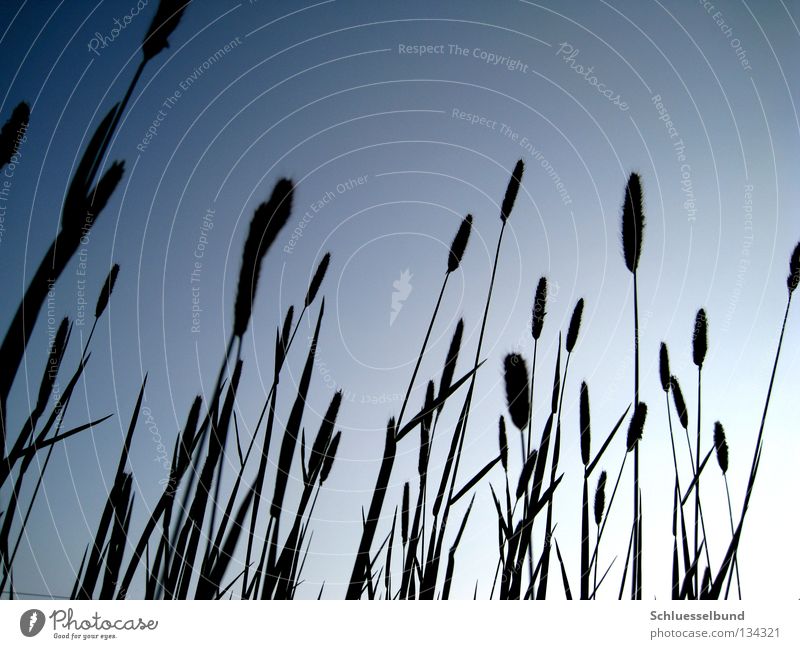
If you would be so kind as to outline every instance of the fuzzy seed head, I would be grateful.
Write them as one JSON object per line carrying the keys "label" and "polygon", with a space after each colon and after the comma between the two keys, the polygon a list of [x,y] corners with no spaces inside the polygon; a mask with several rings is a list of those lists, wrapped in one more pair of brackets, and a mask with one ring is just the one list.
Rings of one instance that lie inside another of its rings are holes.
{"label": "fuzzy seed head", "polygon": [[708,344],[707,319],[705,310],[701,308],[697,311],[695,322],[693,336],[693,362],[698,368],[702,368],[708,349]]}
{"label": "fuzzy seed head", "polygon": [[679,383],[677,377],[673,375],[670,380],[670,384],[672,391],[675,408],[678,414],[679,420],[681,425],[684,429],[688,429],[688,413],[685,400]]}
{"label": "fuzzy seed head", "polygon": [[[460,319],[455,329],[446,358],[444,367],[440,383],[439,392],[440,398],[449,389],[452,383],[460,349],[464,326],[463,319]],[[437,408],[440,413],[445,402],[441,402]]]}
{"label": "fuzzy seed head", "polygon": [[332,439],[326,451],[325,456],[320,473],[320,487],[327,479],[334,463],[341,437],[341,431],[337,431],[336,435]]}
{"label": "fuzzy seed head", "polygon": [[638,267],[641,254],[645,222],[643,207],[643,197],[640,176],[636,173],[632,173],[628,180],[626,188],[622,211],[621,232],[624,258],[626,266],[631,273],[635,273]]}
{"label": "fuzzy seed head", "polygon": [[22,102],[14,108],[11,116],[0,131],[0,169],[10,162],[13,157],[18,151],[21,144],[25,139],[30,116],[30,109],[27,103]]}
{"label": "fuzzy seed head", "polygon": [[452,242],[449,253],[447,272],[450,273],[454,271],[459,267],[468,243],[472,225],[473,217],[469,213],[462,221],[458,230]]}
{"label": "fuzzy seed head", "polygon": [[321,424],[320,433],[324,432],[330,434],[332,433],[342,401],[343,395],[341,390],[337,390],[334,394]]}
{"label": "fuzzy seed head", "polygon": [[542,332],[546,311],[547,289],[547,278],[541,277],[537,285],[532,310],[532,336],[534,340],[538,340]]}
{"label": "fuzzy seed head", "polygon": [[666,344],[662,341],[659,356],[659,368],[660,380],[662,388],[665,392],[668,392],[670,388],[670,371],[668,349]]}
{"label": "fuzzy seed head", "polygon": [[607,477],[607,473],[604,469],[600,474],[596,488],[594,504],[594,516],[596,525],[599,526],[602,521],[605,508],[605,492]]}
{"label": "fuzzy seed head", "polygon": [[727,473],[729,462],[728,452],[729,450],[724,429],[721,423],[718,420],[714,425],[714,443],[716,451],[718,463],[724,475]]}
{"label": "fuzzy seed head", "polygon": [[98,297],[95,312],[95,319],[99,318],[107,307],[110,297],[113,292],[118,273],[120,268],[118,264],[114,264],[109,273]]}
{"label": "fuzzy seed head", "polygon": [[275,362],[274,364],[276,376],[283,366],[288,348],[291,332],[291,327],[293,320],[294,306],[290,305],[286,313],[282,329],[277,331],[276,336],[276,343]]}
{"label": "fuzzy seed head", "polygon": [[529,378],[527,366],[524,358],[520,354],[514,353],[506,356],[504,363],[504,373],[508,410],[514,425],[521,430],[527,426],[530,414],[529,385]]}
{"label": "fuzzy seed head", "polygon": [[508,184],[501,208],[501,218],[503,222],[506,222],[510,215],[514,205],[520,186],[524,170],[524,162],[520,159],[516,164]]}
{"label": "fuzzy seed head", "polygon": [[326,431],[320,430],[312,446],[308,467],[309,480],[315,476],[317,471],[321,469],[325,457],[325,453],[331,441],[330,430]]}
{"label": "fuzzy seed head", "polygon": [[243,336],[247,329],[252,312],[252,307],[258,283],[262,262],[269,249],[288,220],[291,213],[293,197],[293,184],[291,180],[281,179],[276,183],[269,200],[261,204],[255,211],[249,227],[248,235],[244,247],[235,303],[233,334],[238,337]]}
{"label": "fuzzy seed head", "polygon": [[581,383],[580,392],[579,421],[580,419],[580,441],[582,462],[585,468],[590,462],[590,448],[591,444],[590,421],[590,408],[588,387],[585,381]]}
{"label": "fuzzy seed head", "polygon": [[324,279],[327,270],[329,265],[331,256],[330,253],[326,253],[317,268],[308,288],[304,303],[307,308],[314,300]]}
{"label": "fuzzy seed head", "polygon": [[145,61],[150,60],[163,50],[169,46],[168,38],[177,27],[188,4],[185,0],[161,0],[143,42],[142,47]]}
{"label": "fuzzy seed head", "polygon": [[629,426],[627,440],[627,450],[630,452],[642,438],[644,426],[647,414],[647,405],[643,402],[639,402],[636,406]]}
{"label": "fuzzy seed head", "polygon": [[584,299],[580,298],[576,304],[571,317],[566,340],[566,349],[568,353],[572,352],[577,341],[578,335],[580,330],[582,315],[584,307]]}
{"label": "fuzzy seed head", "polygon": [[309,473],[314,474],[316,470],[321,468],[326,451],[331,442],[333,431],[341,404],[342,400],[342,393],[340,389],[333,396],[327,410],[312,448],[309,464]]}
{"label": "fuzzy seed head", "polygon": [[789,270],[789,274],[787,278],[787,285],[790,295],[795,290],[800,282],[800,242],[798,242],[790,258]]}

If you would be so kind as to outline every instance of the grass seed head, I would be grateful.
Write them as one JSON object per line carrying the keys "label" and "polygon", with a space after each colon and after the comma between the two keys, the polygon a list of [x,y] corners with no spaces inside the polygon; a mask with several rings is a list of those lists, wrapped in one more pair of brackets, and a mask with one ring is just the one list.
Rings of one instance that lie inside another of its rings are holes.
{"label": "grass seed head", "polygon": [[641,254],[645,222],[643,207],[643,197],[640,176],[636,173],[631,173],[627,183],[622,211],[621,233],[625,265],[632,274],[636,272]]}
{"label": "grass seed head", "polygon": [[541,277],[537,285],[532,310],[532,337],[537,341],[541,335],[546,314],[547,286],[547,278]]}
{"label": "grass seed head", "polygon": [[327,411],[321,424],[318,434],[312,447],[309,463],[309,474],[313,475],[317,469],[321,469],[327,450],[331,443],[333,431],[341,404],[342,400],[342,391],[337,391],[332,398]]}
{"label": "grass seed head", "polygon": [[503,222],[506,222],[510,215],[514,205],[520,186],[524,170],[524,162],[520,159],[516,164],[508,184],[501,208],[501,218]]}
{"label": "grass seed head", "polygon": [[327,448],[320,473],[320,487],[327,480],[335,460],[341,436],[341,431],[337,431],[336,435],[333,438]]}
{"label": "grass seed head", "polygon": [[585,381],[581,383],[580,392],[579,418],[580,424],[580,441],[582,462],[585,468],[590,462],[590,449],[591,443],[590,420],[590,408],[588,387]]}
{"label": "grass seed head", "polygon": [[327,270],[329,265],[331,256],[330,253],[326,253],[317,268],[308,288],[304,303],[307,308],[314,300],[324,279]]}
{"label": "grass seed head", "polygon": [[457,232],[451,244],[448,261],[447,272],[450,273],[456,270],[460,265],[470,236],[473,218],[471,214],[467,214],[467,216],[463,219]]}
{"label": "grass seed head", "polygon": [[607,473],[604,469],[600,474],[596,488],[594,504],[594,516],[596,525],[599,526],[602,520],[605,508],[605,492],[607,477]]}
{"label": "grass seed head", "polygon": [[528,372],[525,360],[520,354],[514,353],[507,355],[504,362],[504,373],[508,410],[514,425],[521,430],[527,426],[530,414],[529,385]]}
{"label": "grass seed head", "polygon": [[671,378],[670,371],[668,349],[666,344],[662,341],[659,356],[659,368],[660,380],[662,388],[665,392],[669,392]]}
{"label": "grass seed head", "polygon": [[670,380],[670,386],[672,390],[674,404],[682,427],[688,430],[688,413],[685,400],[679,383],[677,377],[673,375]]}
{"label": "grass seed head", "polygon": [[[451,386],[458,358],[464,327],[463,319],[460,319],[455,329],[447,354],[441,378],[439,390],[439,396],[443,395]],[[438,404],[437,410],[441,412],[445,402]]]}
{"label": "grass seed head", "polygon": [[28,125],[30,116],[30,109],[27,103],[22,102],[14,108],[11,116],[0,131],[0,169],[10,162],[13,157],[18,151],[21,144],[24,140]]}
{"label": "grass seed head", "polygon": [[572,352],[576,343],[580,329],[584,304],[584,299],[580,298],[576,304],[571,317],[566,340],[566,349],[568,353]]}
{"label": "grass seed head", "polygon": [[95,319],[100,318],[107,306],[111,295],[112,295],[118,274],[120,268],[118,264],[114,264],[109,272],[97,300],[95,312]]}
{"label": "grass seed head", "polygon": [[647,405],[643,402],[639,402],[636,406],[629,426],[627,440],[627,449],[629,452],[634,449],[635,445],[642,439],[644,426],[647,414]]}
{"label": "grass seed head", "polygon": [[150,60],[170,45],[168,39],[177,27],[188,4],[187,0],[161,0],[143,41],[142,47],[145,61]]}
{"label": "grass seed head", "polygon": [[714,443],[716,451],[718,463],[724,475],[726,474],[729,467],[728,446],[724,429],[721,423],[718,420],[714,425]]}
{"label": "grass seed head", "polygon": [[248,235],[244,245],[241,268],[238,282],[235,306],[233,334],[241,338],[247,329],[252,312],[252,306],[256,291],[263,259],[291,214],[293,195],[293,184],[291,180],[281,179],[276,183],[269,200],[261,204],[255,211],[249,227]]}
{"label": "grass seed head", "polygon": [[798,242],[790,258],[789,270],[789,274],[787,278],[787,285],[790,295],[795,290],[800,282],[800,242]]}
{"label": "grass seed head", "polygon": [[708,349],[708,344],[707,319],[705,310],[701,308],[697,311],[695,322],[693,336],[693,362],[698,368],[702,368]]}

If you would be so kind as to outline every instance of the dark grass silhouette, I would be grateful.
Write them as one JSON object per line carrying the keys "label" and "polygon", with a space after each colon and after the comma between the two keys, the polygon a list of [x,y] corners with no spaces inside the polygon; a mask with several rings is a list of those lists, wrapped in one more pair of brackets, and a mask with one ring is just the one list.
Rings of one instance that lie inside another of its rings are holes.
{"label": "dark grass silhouette", "polygon": [[580,599],[589,599],[589,584],[590,580],[589,557],[590,552],[589,547],[590,542],[589,529],[589,501],[587,469],[591,459],[591,424],[589,396],[588,387],[584,381],[581,385],[579,407],[580,442],[581,460],[584,468],[581,515],[580,584]]}
{"label": "dark grass silhouette", "polygon": [[[534,404],[534,392],[538,343],[543,330],[546,313],[547,291],[547,278],[541,277],[536,288],[532,310],[531,334],[534,341],[533,352],[533,357],[531,371],[531,388],[530,403]],[[523,456],[529,455],[531,448],[531,429],[533,424],[532,417],[533,412],[531,408],[531,419],[528,423],[528,430],[527,443],[524,447],[523,452]]]}
{"label": "dark grass silhouette", "polygon": [[504,368],[506,395],[508,410],[512,421],[517,428],[523,431],[527,425],[530,418],[531,405],[529,399],[529,380],[527,367],[524,359],[518,354],[508,354],[504,362]]}
{"label": "dark grass silhouette", "polygon": [[[557,390],[554,386],[552,409],[553,415],[557,413],[556,424],[556,431],[554,439],[551,466],[550,487],[554,489],[560,456],[561,440],[561,417],[564,391],[567,381],[570,359],[576,344],[580,329],[584,305],[584,301],[581,297],[574,307],[567,332],[565,348],[567,352],[563,381],[560,377],[560,360],[557,364],[556,373],[556,382],[560,384]],[[545,527],[545,538],[541,571],[536,595],[537,599],[545,599],[547,595],[551,546],[551,541],[553,537],[553,505],[552,501],[548,503]]]}
{"label": "dark grass silhouette", "polygon": [[[704,309],[699,309],[695,321],[692,350],[693,360],[698,369],[697,428],[695,454],[695,479],[697,483],[695,487],[694,547],[694,560],[698,561],[698,549],[700,506],[700,493],[699,474],[701,431],[701,404],[702,369],[708,347],[707,321]],[[695,592],[698,588],[698,575],[695,571]]]}
{"label": "dark grass silhouette", "polygon": [[[124,166],[122,162],[112,162],[100,176],[113,133],[121,118],[130,97],[147,63],[168,45],[168,37],[178,26],[183,10],[173,2],[161,1],[143,44],[143,58],[136,71],[122,102],[114,105],[96,129],[82,156],[71,181],[62,207],[61,228],[41,261],[28,286],[0,345],[0,488],[4,484],[21,455],[20,448],[28,441],[23,433],[12,444],[18,453],[6,454],[8,435],[6,427],[8,397],[50,286],[55,284],[78,249],[81,238],[88,234],[110,199],[122,177]],[[26,103],[20,103],[0,134],[0,168],[8,163],[23,141],[30,117],[30,111]],[[59,431],[74,387],[88,360],[88,343],[79,369],[53,410],[51,421],[39,435],[34,451],[71,436]],[[3,569],[2,583],[4,587],[11,573],[7,533],[0,540]],[[17,494],[29,466],[20,468],[13,493]],[[56,435],[45,440],[57,418]],[[98,302],[95,325],[105,306]],[[13,520],[13,511],[9,508],[4,515]],[[82,430],[90,428],[92,424],[87,424]],[[38,494],[38,483],[34,493]]]}
{"label": "dark grass silhouette", "polygon": [[25,138],[25,134],[27,130],[30,117],[30,108],[27,103],[21,102],[14,109],[10,117],[0,130],[0,171],[11,162],[13,157],[17,154],[21,145]]}
{"label": "dark grass silhouette", "polygon": [[[735,532],[734,528],[732,507],[727,473],[729,466],[729,449],[724,429],[721,423],[718,420],[714,425],[714,447],[716,451],[717,460],[725,482],[726,496],[730,523],[731,533]],[[738,563],[734,556],[733,565],[736,576],[738,596],[741,600],[741,582],[739,574]],[[730,572],[728,582],[726,589],[726,599],[727,599],[734,572]]]}
{"label": "dark grass silhouette", "polygon": [[[643,205],[643,196],[640,176],[633,172],[628,179],[622,208],[621,233],[624,260],[626,267],[633,277],[634,317],[634,405],[635,411],[639,403],[639,331],[638,308],[638,267],[641,256],[645,223],[645,217]],[[641,559],[643,551],[641,545],[642,533],[640,514],[639,467],[639,450],[638,443],[633,446],[634,458],[634,513],[632,553],[632,574],[631,583],[633,599],[641,599]]]}
{"label": "dark grass silhouette", "polygon": [[[605,488],[606,490],[607,475],[606,471],[602,471],[598,479],[595,492],[593,512],[594,510],[594,520],[597,531],[595,550],[595,558],[597,554],[599,543],[600,526],[602,522],[605,510],[606,499]],[[597,591],[598,584],[597,579],[597,572],[598,560],[594,561],[594,575],[592,597],[593,599]]]}
{"label": "dark grass silhouette", "polygon": [[[479,372],[486,372],[482,351],[495,283],[502,278],[501,245],[523,180],[524,164],[520,159],[512,170],[500,207],[500,227],[474,360],[457,378],[465,324],[459,320],[438,376],[425,377],[420,409],[408,412],[450,275],[461,270],[472,228],[480,222],[469,214],[462,220],[450,246],[440,290],[399,411],[389,416],[376,482],[362,515],[363,525],[346,591],[347,598],[447,599],[460,579],[458,551],[469,527],[478,489],[491,493],[497,519],[498,555],[490,598],[547,598],[551,553],[554,546],[565,598],[595,599],[622,549],[602,553],[614,558],[600,566],[600,547],[628,456],[633,455],[634,514],[618,598],[622,597],[629,577],[631,599],[642,599],[643,511],[638,459],[649,409],[640,399],[638,278],[645,224],[641,178],[635,172],[627,179],[621,222],[623,260],[634,281],[634,397],[592,455],[592,432],[608,430],[604,422],[592,421],[588,382],[579,383],[578,431],[562,416],[572,354],[593,332],[582,324],[584,298],[577,301],[564,337],[564,367],[560,331],[548,415],[545,424],[534,422],[536,360],[547,312],[547,279],[542,276],[535,288],[531,316],[532,358],[530,373],[523,353],[507,353],[502,364],[507,413],[498,414],[497,448],[471,477],[458,476]],[[290,179],[278,179],[269,198],[255,209],[243,248],[229,341],[213,392],[190,402],[183,428],[176,433],[167,485],[139,530],[131,524],[137,502],[130,453],[147,387],[146,375],[125,416],[127,427],[111,487],[77,570],[71,592],[72,598],[230,598],[296,598],[311,543],[314,509],[334,469],[342,436],[337,422],[351,414],[336,391],[321,418],[306,411],[325,310],[324,282],[333,262],[326,252],[312,275],[298,315],[291,305],[276,328],[273,379],[250,441],[241,444],[237,398],[246,379],[242,341],[249,333],[254,299],[271,289],[262,271],[264,259],[291,218],[295,187]],[[122,100],[110,108],[85,147],[62,206],[60,229],[34,274],[0,344],[0,485],[9,491],[0,519],[0,591],[14,596],[14,563],[54,449],[80,433],[101,426],[111,415],[66,430],[64,423],[74,390],[85,375],[95,328],[114,298],[120,268],[114,264],[99,290],[93,325],[75,368],[64,368],[63,359],[73,340],[70,320],[65,317],[48,349],[37,394],[19,432],[7,431],[9,398],[48,291],[68,267],[82,236],[93,227],[119,185],[125,165],[107,160],[116,131],[132,93],[148,64],[166,48],[185,11],[185,3],[162,0],[144,38],[141,60]],[[708,317],[699,309],[692,338],[693,361],[698,370],[697,424],[694,445],[689,438],[689,411],[678,379],[671,374],[667,344],[660,346],[658,379],[665,396],[675,478],[673,483],[671,593],[675,599],[728,598],[735,572],[738,597],[742,597],[737,555],[765,443],[766,421],[794,291],[800,281],[800,243],[790,255],[786,307],[740,514],[735,518],[728,478],[730,453],[723,425],[715,422],[712,448],[701,456],[702,369],[708,361]],[[564,556],[556,539],[557,510],[574,506],[554,499],[565,473],[580,467],[560,467],[562,424],[567,435],[578,440],[583,474],[579,557]],[[716,478],[706,467],[714,453],[726,486],[730,539],[720,565],[711,565],[700,484]],[[304,354],[306,360],[287,413],[278,413],[278,391],[300,324],[316,310],[314,335]],[[18,104],[0,133],[0,169],[18,153],[31,117],[27,104]],[[600,464],[630,414],[616,482],[608,496],[608,473]],[[419,445],[416,475],[395,476],[398,447],[406,438]],[[686,485],[673,434],[672,406],[687,440],[691,478]],[[442,412],[466,384],[455,426],[436,434]],[[520,462],[510,457],[507,417],[520,436]],[[448,451],[442,470],[432,471],[430,457],[439,443]],[[57,399],[52,399],[57,377],[70,374]],[[401,502],[390,502],[392,484],[403,484]],[[543,539],[534,538],[534,527],[544,514]],[[383,513],[394,509],[392,524],[383,529]],[[596,470],[599,474],[591,503],[589,489]],[[28,481],[34,485],[24,502],[21,495]],[[225,465],[234,465],[232,480],[226,479]],[[577,565],[577,582],[569,573]],[[44,462],[32,463],[44,451]]]}

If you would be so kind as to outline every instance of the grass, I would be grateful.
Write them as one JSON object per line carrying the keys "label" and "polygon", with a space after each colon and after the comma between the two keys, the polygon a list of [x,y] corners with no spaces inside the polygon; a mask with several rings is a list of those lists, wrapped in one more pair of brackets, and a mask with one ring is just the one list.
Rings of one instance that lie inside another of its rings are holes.
{"label": "grass", "polygon": [[[439,372],[421,378],[421,368],[433,366],[428,346],[451,275],[461,271],[473,227],[487,231],[498,223],[468,214],[463,218],[449,248],[438,295],[398,412],[389,414],[375,482],[362,513],[362,528],[345,593],[347,598],[448,599],[462,576],[458,553],[483,493],[491,494],[498,530],[494,580],[485,594],[503,599],[543,599],[553,595],[549,583],[551,552],[554,547],[565,598],[595,599],[604,591],[621,598],[629,581],[631,599],[643,598],[643,490],[640,481],[640,456],[657,427],[640,398],[639,277],[645,227],[643,180],[634,172],[627,180],[621,212],[622,261],[632,277],[634,350],[633,399],[612,427],[591,418],[589,382],[570,377],[570,363],[580,341],[590,345],[593,332],[583,324],[584,297],[576,302],[566,332],[548,332],[558,346],[545,424],[534,420],[537,353],[547,316],[548,280],[541,276],[532,294],[530,372],[525,349],[504,354],[502,365],[482,357],[495,286],[503,279],[502,245],[523,180],[524,161],[513,167],[499,206],[500,227],[473,361],[456,373],[465,353],[464,321],[459,319]],[[132,524],[138,502],[130,454],[147,388],[146,375],[132,403],[113,481],[74,578],[72,598],[219,599],[225,597],[288,599],[297,597],[313,536],[313,513],[319,499],[336,497],[324,488],[336,466],[342,435],[337,422],[354,414],[340,392],[334,392],[322,417],[313,415],[307,405],[325,312],[325,279],[334,261],[324,253],[309,283],[298,315],[291,305],[275,328],[273,379],[250,439],[242,443],[238,399],[249,360],[242,357],[242,340],[249,335],[254,300],[272,287],[262,264],[293,215],[295,184],[285,177],[276,181],[269,197],[254,210],[242,252],[230,334],[213,392],[190,401],[182,430],[176,434],[167,484],[140,529]],[[49,289],[69,267],[82,235],[96,223],[122,180],[124,163],[107,161],[108,151],[132,93],[151,60],[162,53],[180,22],[185,4],[162,0],[144,39],[142,58],[121,101],[113,105],[97,126],[80,159],[63,204],[60,229],[30,281],[0,345],[0,486],[7,494],[0,518],[0,591],[14,596],[14,565],[54,449],[87,430],[99,428],[111,415],[67,429],[64,424],[75,388],[85,377],[94,331],[113,299],[120,268],[114,264],[98,292],[94,321],[75,368],[63,366],[73,340],[71,320],[64,318],[49,347],[36,396],[19,432],[7,429],[9,400]],[[698,371],[695,439],[692,445],[687,403],[677,377],[671,373],[666,342],[658,350],[660,388],[664,391],[674,471],[672,490],[672,544],[670,588],[674,599],[728,598],[735,575],[738,598],[742,598],[738,553],[764,447],[767,418],[794,292],[800,282],[800,244],[790,253],[786,306],[740,513],[736,516],[729,483],[729,448],[722,423],[713,424],[713,447],[703,454],[702,371],[707,361],[709,326],[705,309],[698,310],[691,339],[693,361]],[[477,376],[493,372],[501,367],[507,409],[496,416],[498,451],[480,460],[474,475],[459,475],[477,389]],[[700,486],[716,479],[709,458],[715,453],[726,491],[728,526],[713,533],[731,537],[720,565],[712,565]],[[556,537],[559,512],[574,505],[557,497],[565,472],[582,471],[581,519],[578,557],[563,553]],[[600,550],[629,454],[633,459],[633,516],[627,548]],[[21,147],[31,114],[24,102],[16,107],[0,133],[0,170]],[[562,433],[579,442],[581,466],[561,466]],[[396,460],[401,444],[416,451],[416,474],[397,476]],[[282,381],[291,354],[305,354],[302,374],[291,389]],[[297,350],[296,333],[307,317],[315,316],[314,334],[306,349]],[[680,462],[673,429],[673,410],[686,438],[690,463]],[[613,565],[625,555],[620,590],[602,590]],[[579,395],[578,428],[564,416],[565,393]],[[609,470],[602,466],[614,452],[620,453],[619,469],[609,496]],[[520,459],[508,451],[511,425],[520,436]],[[279,412],[278,392],[288,389],[289,413]],[[608,433],[592,456],[592,429]],[[403,484],[401,502],[391,502],[392,484]],[[411,404],[416,387],[426,386],[418,407]],[[625,448],[613,442],[627,421]],[[65,388],[54,398],[56,380],[66,373]],[[430,458],[441,449],[445,462],[434,467]],[[450,427],[441,416],[446,407],[456,418]]]}
{"label": "grass", "polygon": [[[645,222],[641,181],[639,174],[633,173],[629,177],[623,202],[621,222],[621,234],[624,262],[633,279],[634,317],[634,415],[639,407],[639,333],[638,304],[638,267],[642,252]],[[639,466],[639,446],[638,441],[633,445],[634,459],[634,478],[633,482],[634,500],[634,514],[632,550],[633,554],[631,586],[633,599],[641,599],[641,587],[642,531],[640,515]]]}

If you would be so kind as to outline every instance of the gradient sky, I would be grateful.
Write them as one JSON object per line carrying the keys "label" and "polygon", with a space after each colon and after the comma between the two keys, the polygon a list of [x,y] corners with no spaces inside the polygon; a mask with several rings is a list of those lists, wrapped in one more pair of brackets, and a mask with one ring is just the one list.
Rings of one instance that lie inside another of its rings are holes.
{"label": "gradient sky", "polygon": [[[800,234],[798,71],[800,5],[796,2],[675,1],[485,2],[218,2],[195,0],[165,51],[146,68],[118,132],[109,157],[126,161],[125,177],[92,233],[88,249],[87,312],[112,262],[122,266],[110,309],[93,341],[94,355],[68,418],[76,424],[113,412],[115,417],[55,452],[14,575],[19,591],[67,595],[83,549],[95,529],[140,382],[147,371],[146,405],[153,421],[139,426],[131,458],[136,490],[133,529],[138,531],[168,472],[158,458],[158,435],[170,449],[194,395],[211,390],[230,330],[240,254],[252,212],[282,175],[297,182],[294,216],[267,258],[248,336],[238,418],[246,438],[251,433],[271,378],[274,332],[289,304],[301,305],[310,276],[326,250],[333,260],[324,285],[326,308],[305,426],[314,432],[335,388],[344,390],[339,456],[314,513],[314,537],[300,596],[342,596],[380,458],[386,422],[397,411],[444,274],[450,241],[466,212],[476,219],[463,266],[451,279],[410,406],[420,407],[427,378],[438,376],[456,321],[466,320],[460,376],[475,350],[500,222],[499,203],[516,159],[527,162],[523,186],[506,233],[459,482],[497,453],[496,421],[505,408],[501,361],[510,350],[533,355],[528,325],[535,282],[545,274],[553,287],[537,363],[537,387],[548,390],[559,340],[578,297],[587,300],[583,324],[565,388],[562,465],[567,474],[557,496],[557,538],[576,585],[581,484],[576,401],[581,379],[590,385],[595,449],[633,398],[632,287],[619,244],[620,206],[628,173],[639,171],[645,189],[647,226],[639,277],[642,397],[651,406],[641,451],[645,517],[644,598],[670,596],[672,460],[656,355],[663,339],[696,418],[696,373],[689,343],[696,309],[707,308],[711,349],[703,374],[703,434],[708,445],[714,420],[725,423],[730,446],[733,507],[742,500],[785,303],[788,257]],[[135,1],[1,3],[0,115],[4,121],[21,99],[33,107],[28,137],[15,168],[0,242],[1,312],[6,323],[54,234],[71,171],[98,121],[124,92],[139,60],[138,48],[155,9],[155,0],[104,48],[89,49],[130,12]],[[763,460],[739,558],[745,597],[798,597],[797,516],[789,512],[798,486],[798,324],[796,311],[790,320],[768,422]],[[488,484],[483,482],[459,554],[453,595],[487,597],[496,562],[496,527]],[[631,520],[630,475],[626,471],[600,560],[617,558],[605,596],[617,590]],[[719,562],[728,544],[724,483],[715,465],[703,485],[712,561]],[[48,335],[41,322],[12,396],[9,417],[18,427],[37,388]],[[404,480],[415,478],[417,449],[411,435],[401,443],[388,503],[398,503]],[[57,285],[57,317],[78,314],[77,257]],[[286,417],[306,351],[300,345],[290,357],[291,379],[281,383],[279,421]],[[391,326],[393,284],[408,269],[412,289]],[[624,452],[624,430],[603,458],[614,477]],[[199,282],[190,281],[198,244],[204,244]],[[200,300],[199,331],[192,331],[192,287]],[[539,437],[547,399],[537,399],[534,430]],[[452,427],[459,402],[446,409],[438,431]],[[315,304],[300,331],[308,336],[319,309]],[[386,506],[380,534],[388,533],[394,506]],[[418,45],[438,47],[424,56],[408,51]],[[442,462],[443,432],[433,462]],[[89,318],[73,340],[88,336]],[[230,52],[207,63],[226,43]],[[75,367],[75,348],[63,367]],[[499,468],[489,478],[502,485]]]}

